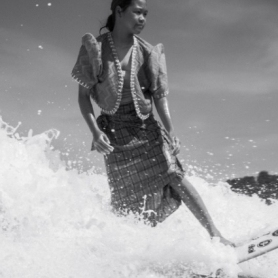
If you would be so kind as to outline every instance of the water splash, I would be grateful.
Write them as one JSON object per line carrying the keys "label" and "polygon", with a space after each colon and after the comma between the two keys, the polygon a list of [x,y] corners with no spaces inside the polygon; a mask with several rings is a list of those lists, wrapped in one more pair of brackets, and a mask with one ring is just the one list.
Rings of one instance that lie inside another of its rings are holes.
{"label": "water splash", "polygon": [[[60,159],[59,151],[54,151],[51,144],[60,134],[55,128],[34,136],[31,130],[26,137],[21,137],[16,133],[17,127],[10,126],[0,118],[0,263],[0,277],[58,278],[141,278],[192,277],[193,272],[208,272],[222,267],[230,277],[236,277],[240,270],[236,263],[235,255],[232,249],[210,239],[205,231],[187,209],[183,206],[163,223],[154,228],[145,225],[131,216],[120,218],[111,213],[109,205],[110,195],[106,177],[93,172],[81,173],[74,169],[68,169]],[[228,184],[220,184],[211,187],[202,179],[192,175],[190,179],[202,196],[217,225],[226,237],[236,242],[248,237],[255,231],[268,226],[277,218],[277,204],[268,207],[257,197],[240,196],[230,191]],[[277,277],[278,269],[276,264],[278,253],[274,252],[241,265],[245,272],[262,277]]]}

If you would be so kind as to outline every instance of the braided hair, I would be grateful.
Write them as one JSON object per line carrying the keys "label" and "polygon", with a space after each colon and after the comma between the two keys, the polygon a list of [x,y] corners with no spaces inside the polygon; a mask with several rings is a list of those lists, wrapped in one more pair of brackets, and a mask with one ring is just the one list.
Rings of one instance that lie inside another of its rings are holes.
{"label": "braided hair", "polygon": [[116,9],[118,5],[124,12],[130,5],[131,5],[133,0],[112,0],[111,6],[110,10],[111,8],[112,13],[107,19],[105,26],[103,26],[100,30],[100,34],[102,30],[102,29],[106,28],[107,29],[111,32],[113,31],[115,23],[116,17]]}

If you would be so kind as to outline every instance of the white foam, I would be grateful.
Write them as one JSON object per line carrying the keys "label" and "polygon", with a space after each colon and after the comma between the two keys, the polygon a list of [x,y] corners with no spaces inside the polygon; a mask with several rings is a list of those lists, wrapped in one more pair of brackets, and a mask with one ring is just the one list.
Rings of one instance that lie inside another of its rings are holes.
{"label": "white foam", "polygon": [[[16,128],[9,126],[0,117],[0,263],[0,277],[57,278],[120,278],[124,277],[133,278],[191,277],[192,271],[208,272],[221,267],[232,277],[236,277],[239,270],[233,249],[222,245],[216,240],[212,242],[206,232],[184,205],[163,223],[153,228],[135,220],[133,216],[119,218],[110,212],[109,201],[110,195],[106,177],[92,172],[79,174],[75,169],[67,170],[65,163],[61,161],[59,152],[52,149],[51,143],[60,133],[56,130],[50,130],[42,134],[33,135],[31,130],[26,137],[20,137],[16,132]],[[223,183],[216,186],[209,185],[197,176],[190,179],[202,196],[215,222],[224,235],[233,241],[239,241],[250,236],[254,232],[271,224],[277,219],[277,204],[268,207],[257,197],[240,196],[230,191],[228,185]],[[244,270],[261,277],[276,277],[278,270],[277,262],[278,252],[273,252],[242,265]]]}

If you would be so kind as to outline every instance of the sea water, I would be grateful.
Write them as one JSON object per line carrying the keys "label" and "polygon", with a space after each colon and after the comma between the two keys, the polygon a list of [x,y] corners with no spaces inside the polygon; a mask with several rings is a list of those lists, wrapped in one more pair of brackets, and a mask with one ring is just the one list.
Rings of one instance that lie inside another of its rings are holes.
{"label": "sea water", "polygon": [[[80,173],[61,160],[59,151],[53,149],[52,143],[59,134],[58,130],[49,130],[41,134],[33,135],[31,131],[24,137],[17,135],[15,127],[10,126],[0,118],[0,278],[145,278],[192,277],[192,273],[209,273],[221,267],[228,277],[235,277],[242,271],[256,277],[269,278],[278,277],[278,251],[274,251],[237,266],[234,249],[223,245],[216,239],[212,240],[187,208],[183,206],[164,222],[155,228],[149,227],[132,215],[123,218],[115,216],[111,211],[109,204],[110,194],[106,176],[92,172]],[[258,231],[278,224],[278,203],[268,206],[256,196],[250,197],[233,193],[226,183],[221,182],[213,186],[197,176],[188,176],[201,195],[212,217],[224,236],[234,242],[245,240]]]}

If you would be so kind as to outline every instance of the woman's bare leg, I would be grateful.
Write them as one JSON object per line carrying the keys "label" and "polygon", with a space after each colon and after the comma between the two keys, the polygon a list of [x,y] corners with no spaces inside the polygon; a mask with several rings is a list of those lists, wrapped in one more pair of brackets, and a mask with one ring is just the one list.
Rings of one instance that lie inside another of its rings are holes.
{"label": "woman's bare leg", "polygon": [[211,237],[219,237],[221,242],[224,244],[229,245],[233,245],[231,242],[224,238],[216,227],[211,217],[208,212],[206,207],[199,194],[190,182],[185,178],[184,178],[180,184],[175,186],[172,186],[179,195],[185,204],[199,221],[201,224],[208,232]]}

